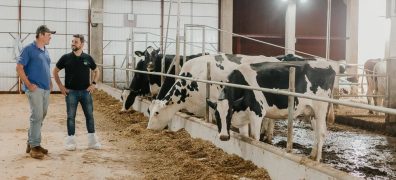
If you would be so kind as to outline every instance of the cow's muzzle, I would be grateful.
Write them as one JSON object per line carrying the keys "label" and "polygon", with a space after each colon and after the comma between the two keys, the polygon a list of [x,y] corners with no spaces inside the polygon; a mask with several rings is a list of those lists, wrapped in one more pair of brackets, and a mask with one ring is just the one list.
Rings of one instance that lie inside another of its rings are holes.
{"label": "cow's muzzle", "polygon": [[223,141],[228,141],[230,138],[230,136],[228,135],[220,135],[220,140]]}

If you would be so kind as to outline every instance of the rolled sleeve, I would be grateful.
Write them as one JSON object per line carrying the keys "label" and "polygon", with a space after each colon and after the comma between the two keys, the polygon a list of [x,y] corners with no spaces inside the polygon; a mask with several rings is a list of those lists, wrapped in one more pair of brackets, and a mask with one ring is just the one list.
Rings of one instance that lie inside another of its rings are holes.
{"label": "rolled sleeve", "polygon": [[29,48],[28,46],[24,48],[23,48],[20,55],[18,60],[18,64],[20,64],[24,66],[25,66],[29,63],[30,59],[29,52]]}

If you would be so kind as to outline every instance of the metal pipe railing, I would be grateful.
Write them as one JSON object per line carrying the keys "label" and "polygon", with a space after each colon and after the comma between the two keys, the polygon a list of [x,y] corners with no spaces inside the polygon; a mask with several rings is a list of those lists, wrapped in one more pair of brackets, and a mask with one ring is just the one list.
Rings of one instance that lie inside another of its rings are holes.
{"label": "metal pipe railing", "polygon": [[314,95],[309,95],[305,94],[288,92],[289,91],[277,89],[273,89],[258,87],[254,87],[243,85],[229,83],[213,81],[206,80],[195,78],[185,77],[176,75],[160,73],[158,72],[149,72],[145,71],[114,67],[110,66],[104,66],[101,64],[96,64],[103,67],[107,67],[114,68],[121,70],[132,71],[136,73],[140,73],[154,75],[165,76],[174,78],[187,80],[200,82],[203,83],[207,83],[232,87],[240,88],[245,89],[261,91],[269,93],[289,96],[293,96],[303,98],[315,100],[325,102],[348,106],[358,108],[366,109],[385,113],[396,115],[396,109],[381,107],[370,105],[358,103],[341,101],[342,100],[337,100],[330,98],[321,97]]}

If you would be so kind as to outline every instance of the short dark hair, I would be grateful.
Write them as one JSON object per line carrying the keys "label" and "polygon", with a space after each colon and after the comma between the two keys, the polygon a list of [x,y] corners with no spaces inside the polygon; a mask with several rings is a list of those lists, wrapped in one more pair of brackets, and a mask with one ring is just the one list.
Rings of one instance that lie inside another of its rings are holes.
{"label": "short dark hair", "polygon": [[75,38],[79,38],[82,44],[83,43],[85,42],[84,36],[81,34],[74,34],[73,37]]}

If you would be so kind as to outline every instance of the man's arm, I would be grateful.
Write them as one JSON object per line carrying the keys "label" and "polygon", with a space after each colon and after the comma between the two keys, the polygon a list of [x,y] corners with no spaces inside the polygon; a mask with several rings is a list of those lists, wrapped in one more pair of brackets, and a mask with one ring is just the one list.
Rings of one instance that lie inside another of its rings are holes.
{"label": "man's arm", "polygon": [[24,66],[21,64],[17,63],[16,69],[17,73],[23,82],[29,90],[29,91],[33,92],[35,91],[37,87],[36,85],[31,83],[28,79],[26,75],[24,70]]}
{"label": "man's arm", "polygon": [[93,71],[92,69],[93,78],[92,76],[92,81],[96,83],[95,84],[91,84],[88,88],[87,90],[91,93],[96,89],[96,84],[99,79],[100,72],[98,67],[96,67]]}
{"label": "man's arm", "polygon": [[59,69],[56,67],[54,67],[53,71],[53,75],[56,82],[62,94],[66,96],[67,95],[67,91],[68,91],[63,85],[59,77],[59,74],[58,74],[60,70],[61,69]]}
{"label": "man's arm", "polygon": [[93,76],[93,80],[94,82],[98,82],[100,74],[99,67],[95,68],[93,71],[92,69]]}

